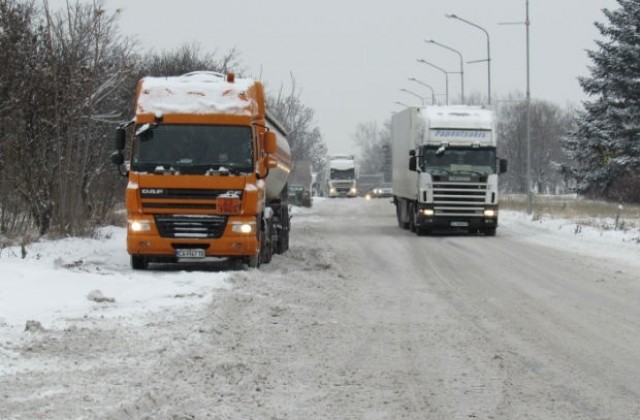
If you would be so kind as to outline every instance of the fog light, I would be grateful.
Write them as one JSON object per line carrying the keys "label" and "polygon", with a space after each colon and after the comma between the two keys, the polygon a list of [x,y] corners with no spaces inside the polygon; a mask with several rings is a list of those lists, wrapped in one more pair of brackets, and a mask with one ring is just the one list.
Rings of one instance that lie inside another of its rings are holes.
{"label": "fog light", "polygon": [[487,217],[494,217],[498,214],[497,213],[495,210],[491,209],[487,209],[485,210],[484,211],[484,216]]}

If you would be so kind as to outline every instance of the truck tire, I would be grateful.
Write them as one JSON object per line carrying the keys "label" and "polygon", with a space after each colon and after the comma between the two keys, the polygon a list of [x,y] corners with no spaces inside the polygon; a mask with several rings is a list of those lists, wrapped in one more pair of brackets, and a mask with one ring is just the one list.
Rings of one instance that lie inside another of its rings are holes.
{"label": "truck tire", "polygon": [[262,219],[262,215],[257,215],[256,218],[257,233],[257,238],[260,245],[257,254],[251,256],[245,257],[245,261],[246,265],[250,268],[259,268],[262,262],[262,254],[264,247],[265,240],[265,236]]}
{"label": "truck tire", "polygon": [[259,252],[257,255],[246,257],[245,264],[250,268],[259,268],[261,260],[260,262],[261,257]]}
{"label": "truck tire", "polygon": [[409,218],[409,230],[414,233],[418,233],[418,231],[415,222],[415,206],[413,203],[409,204],[408,214]]}
{"label": "truck tire", "polygon": [[403,213],[402,209],[405,205],[404,200],[400,199],[399,199],[395,202],[396,206],[396,213],[397,217],[398,225],[401,229],[408,229],[409,225],[409,223],[404,221],[402,217]]}
{"label": "truck tire", "polygon": [[280,229],[280,233],[276,244],[276,253],[278,254],[282,254],[286,252],[288,250],[289,246],[288,244],[289,240],[289,231],[284,229]]}
{"label": "truck tire", "polygon": [[132,269],[137,270],[144,270],[148,268],[148,260],[146,257],[138,255],[131,255],[130,259],[131,267]]}
{"label": "truck tire", "polygon": [[431,234],[432,232],[431,228],[418,228],[417,232],[418,236],[427,236]]}
{"label": "truck tire", "polygon": [[496,236],[496,228],[494,227],[490,228],[488,228],[483,231],[485,236]]}

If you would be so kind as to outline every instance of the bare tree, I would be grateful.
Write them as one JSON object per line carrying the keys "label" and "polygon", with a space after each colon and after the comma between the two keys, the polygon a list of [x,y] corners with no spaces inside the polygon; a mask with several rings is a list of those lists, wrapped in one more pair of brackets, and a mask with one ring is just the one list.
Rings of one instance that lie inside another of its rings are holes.
{"label": "bare tree", "polygon": [[308,160],[312,162],[313,166],[316,171],[320,170],[324,165],[327,153],[327,147],[323,139],[319,128],[315,126],[314,117],[314,111],[310,108],[304,105],[301,99],[301,92],[297,89],[294,77],[291,74],[291,90],[286,94],[282,86],[276,96],[268,95],[267,100],[268,107],[273,114],[284,126],[287,132],[293,160]]}
{"label": "bare tree", "polygon": [[[565,158],[560,146],[560,141],[571,125],[571,110],[563,110],[559,107],[547,101],[536,100],[531,102],[530,129],[531,159],[531,170],[532,186],[535,191],[542,193],[554,193],[562,191],[566,186],[565,179],[559,171],[558,166]],[[522,193],[526,192],[527,144],[527,105],[520,94],[513,94],[498,103],[502,103],[498,109],[498,123],[497,130],[500,156],[509,159],[510,167],[509,172],[502,176],[501,186],[504,190]]]}
{"label": "bare tree", "polygon": [[235,48],[228,51],[220,58],[217,57],[217,51],[211,52],[203,52],[200,44],[196,43],[190,44],[184,44],[176,50],[172,50],[147,53],[142,60],[138,73],[138,77],[149,76],[159,77],[164,76],[176,76],[195,71],[205,70],[223,73],[233,72],[240,75],[244,72],[244,68],[239,59],[239,54]]}
{"label": "bare tree", "polygon": [[115,195],[112,187],[115,177],[109,169],[107,157],[112,145],[104,140],[112,133],[112,127],[104,122],[116,118],[124,105],[117,91],[126,78],[132,61],[129,44],[117,35],[116,27],[117,13],[109,16],[100,3],[67,5],[62,11],[52,12],[45,1],[42,13],[36,9],[33,2],[20,5],[0,0],[2,28],[0,35],[4,57],[3,82],[0,91],[4,103],[14,103],[0,114],[4,127],[12,127],[11,131],[2,131],[1,159],[4,163],[5,185],[9,185],[7,192],[17,205],[10,209],[2,205],[4,215],[15,220],[24,220],[20,227],[26,232],[32,225],[39,234],[81,234],[87,232],[111,210]]}
{"label": "bare tree", "polygon": [[367,174],[384,173],[387,180],[389,180],[391,171],[390,166],[390,149],[391,139],[390,120],[383,124],[380,128],[376,122],[361,123],[357,125],[354,135],[354,141],[361,151],[358,157],[359,167],[360,174]]}

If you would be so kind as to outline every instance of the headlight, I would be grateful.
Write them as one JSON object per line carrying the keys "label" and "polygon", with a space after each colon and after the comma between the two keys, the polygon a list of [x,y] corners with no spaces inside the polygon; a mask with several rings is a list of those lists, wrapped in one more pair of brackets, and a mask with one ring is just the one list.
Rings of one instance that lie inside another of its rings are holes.
{"label": "headlight", "polygon": [[129,223],[129,227],[132,232],[147,232],[151,230],[151,225],[150,221],[146,220],[130,220]]}
{"label": "headlight", "polygon": [[433,216],[434,214],[434,210],[432,209],[425,209],[421,210],[422,214],[426,216]]}
{"label": "headlight", "polygon": [[354,187],[353,186],[350,190],[350,193],[355,194],[357,193],[357,189]]}
{"label": "headlight", "polygon": [[497,215],[497,211],[492,209],[485,209],[484,212],[484,216],[487,217],[495,217]]}
{"label": "headlight", "polygon": [[330,189],[330,193],[334,194],[336,193],[336,189],[332,187]]}
{"label": "headlight", "polygon": [[253,229],[254,224],[246,223],[236,223],[232,225],[232,232],[239,233],[248,234],[254,232],[254,227]]}

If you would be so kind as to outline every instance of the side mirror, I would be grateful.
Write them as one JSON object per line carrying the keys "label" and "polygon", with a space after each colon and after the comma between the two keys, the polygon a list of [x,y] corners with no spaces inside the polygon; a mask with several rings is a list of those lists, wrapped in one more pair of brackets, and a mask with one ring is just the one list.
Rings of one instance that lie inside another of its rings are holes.
{"label": "side mirror", "polygon": [[409,151],[409,155],[410,157],[414,157],[416,155],[416,151],[412,149],[412,150]]}
{"label": "side mirror", "polygon": [[117,128],[116,130],[115,143],[115,149],[118,150],[122,150],[125,148],[126,138],[126,130],[123,128]]}
{"label": "side mirror", "polygon": [[500,159],[499,162],[499,173],[501,174],[507,172],[507,167],[508,167],[506,159]]}
{"label": "side mirror", "polygon": [[416,156],[411,156],[409,159],[409,170],[415,172],[417,169],[417,160]]}
{"label": "side mirror", "polygon": [[112,163],[116,165],[122,165],[124,162],[124,156],[123,151],[119,150],[114,152],[113,152],[110,157]]}
{"label": "side mirror", "polygon": [[264,136],[264,149],[267,154],[271,154],[276,152],[277,148],[277,142],[275,133],[271,131],[267,131]]}

